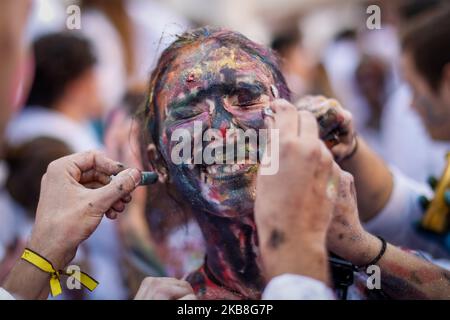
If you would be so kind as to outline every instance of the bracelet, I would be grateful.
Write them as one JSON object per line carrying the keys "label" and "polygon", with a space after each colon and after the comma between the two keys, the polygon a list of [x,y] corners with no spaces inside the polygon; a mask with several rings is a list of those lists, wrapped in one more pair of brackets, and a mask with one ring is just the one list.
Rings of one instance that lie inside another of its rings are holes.
{"label": "bracelet", "polygon": [[372,260],[368,263],[362,266],[358,266],[357,269],[360,270],[365,270],[370,266],[372,265],[376,265],[382,257],[386,251],[387,247],[387,243],[385,239],[380,236],[377,235],[376,237],[381,240],[382,245],[381,249],[378,255]]}
{"label": "bracelet", "polygon": [[60,280],[60,275],[63,274],[72,277],[89,290],[92,291],[96,288],[99,283],[89,275],[83,272],[75,272],[69,273],[65,271],[61,270],[57,271],[53,266],[52,263],[37,253],[26,247],[21,257],[21,259],[26,261],[43,271],[50,274],[50,290],[53,297],[60,295],[62,291]]}
{"label": "bracelet", "polygon": [[339,160],[339,162],[342,162],[351,158],[355,155],[358,150],[358,139],[356,133],[354,136],[355,145],[353,149],[350,154],[346,155],[346,156]]}

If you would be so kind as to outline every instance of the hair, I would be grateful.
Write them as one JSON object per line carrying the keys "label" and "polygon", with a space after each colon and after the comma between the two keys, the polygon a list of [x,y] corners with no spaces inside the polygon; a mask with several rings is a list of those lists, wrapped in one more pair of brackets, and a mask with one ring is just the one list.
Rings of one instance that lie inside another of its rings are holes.
{"label": "hair", "polygon": [[26,210],[28,214],[34,216],[39,199],[41,180],[46,171],[48,166],[52,161],[72,153],[69,147],[64,143],[56,139],[45,137],[40,137],[15,147],[7,147],[5,157],[8,168],[8,174],[5,186],[11,197]]}
{"label": "hair", "polygon": [[443,74],[443,70],[446,64],[450,63],[450,5],[443,5],[430,12],[413,19],[403,31],[401,40],[403,51],[411,54],[416,67],[418,71],[426,80],[433,90],[438,90],[440,86]]}
{"label": "hair", "polygon": [[61,98],[66,88],[69,84],[95,65],[96,59],[90,44],[87,40],[77,35],[66,33],[55,33],[43,36],[34,42],[33,48],[35,63],[35,76],[27,101],[26,105],[30,106],[35,105],[48,108],[52,108],[57,101]]}
{"label": "hair", "polygon": [[399,8],[399,13],[400,17],[403,21],[407,21],[412,19],[429,10],[432,9],[438,5],[442,4],[446,0],[407,0],[409,1],[404,1],[400,3]]}
{"label": "hair", "polygon": [[279,55],[283,56],[286,52],[288,50],[298,44],[302,42],[302,36],[300,31],[298,27],[294,25],[294,27],[284,30],[276,34],[272,40],[271,44],[271,48],[276,51]]}
{"label": "hair", "polygon": [[203,43],[209,40],[213,40],[227,47],[237,47],[260,61],[268,66],[274,79],[281,98],[290,100],[290,93],[283,75],[280,70],[278,57],[271,49],[255,43],[239,33],[220,28],[208,27],[202,27],[184,33],[167,48],[162,53],[154,70],[151,74],[149,92],[148,98],[141,118],[144,122],[143,128],[151,135],[147,137],[157,144],[160,131],[160,115],[156,97],[164,88],[164,79],[167,72],[170,68],[175,59],[179,56],[181,50],[186,47],[191,45]]}

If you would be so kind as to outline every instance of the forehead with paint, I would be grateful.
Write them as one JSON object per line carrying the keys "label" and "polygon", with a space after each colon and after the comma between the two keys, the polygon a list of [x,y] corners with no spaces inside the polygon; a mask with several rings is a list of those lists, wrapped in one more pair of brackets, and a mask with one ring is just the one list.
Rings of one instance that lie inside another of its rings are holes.
{"label": "forehead with paint", "polygon": [[[211,39],[204,43],[193,45],[183,50],[175,61],[166,76],[164,89],[158,96],[158,103],[159,107],[166,110],[161,110],[160,114],[165,114],[176,119],[184,116],[177,113],[180,109],[194,108],[204,100],[211,99],[205,106],[208,112],[212,113],[216,107],[217,98],[222,99],[223,108],[235,116],[246,116],[241,111],[250,111],[250,105],[258,103],[267,103],[269,99],[269,86],[275,83],[272,75],[264,63],[238,47],[228,47],[215,40]],[[246,126],[261,127],[262,122],[249,124],[242,123]],[[238,105],[242,108],[231,108]],[[262,120],[258,117],[252,120]]]}

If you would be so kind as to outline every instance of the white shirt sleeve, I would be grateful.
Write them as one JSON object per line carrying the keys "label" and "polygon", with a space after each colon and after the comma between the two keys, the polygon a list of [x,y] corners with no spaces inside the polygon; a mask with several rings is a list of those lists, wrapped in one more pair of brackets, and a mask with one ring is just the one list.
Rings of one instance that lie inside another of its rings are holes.
{"label": "white shirt sleeve", "polygon": [[301,276],[303,275],[288,274],[284,274],[273,278],[270,282],[269,282],[264,291],[262,297],[263,300],[334,300],[335,298],[333,291],[322,282],[309,277]]}
{"label": "white shirt sleeve", "polygon": [[0,287],[0,300],[16,300],[9,292],[4,289]]}
{"label": "white shirt sleeve", "polygon": [[436,258],[450,258],[450,251],[445,248],[432,239],[426,237],[417,230],[416,225],[421,219],[424,213],[419,203],[419,198],[422,194],[430,199],[434,194],[426,184],[421,184],[405,176],[395,168],[391,168],[393,179],[393,190],[390,198],[388,202],[381,212],[368,222],[364,224],[365,229],[373,234],[381,236],[394,245],[405,247],[411,249],[424,251],[430,254]]}

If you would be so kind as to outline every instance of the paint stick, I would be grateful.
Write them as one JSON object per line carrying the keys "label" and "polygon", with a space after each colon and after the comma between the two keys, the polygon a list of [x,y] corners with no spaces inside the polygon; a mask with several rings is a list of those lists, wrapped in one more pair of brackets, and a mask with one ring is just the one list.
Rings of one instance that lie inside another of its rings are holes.
{"label": "paint stick", "polygon": [[141,174],[141,180],[139,184],[141,186],[150,185],[155,183],[158,181],[158,177],[157,173],[150,171],[142,171]]}

